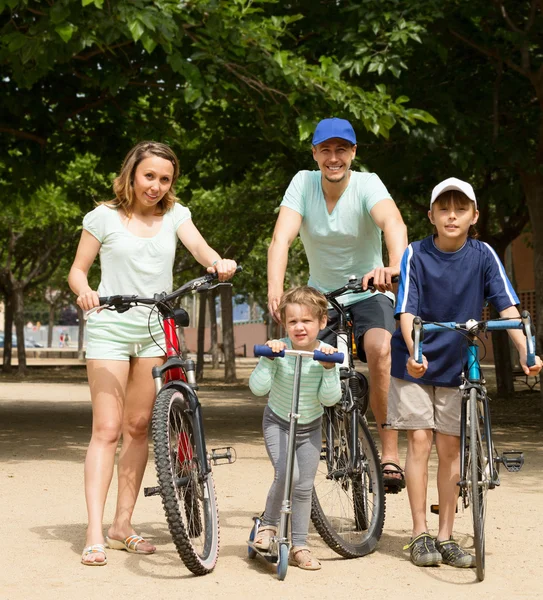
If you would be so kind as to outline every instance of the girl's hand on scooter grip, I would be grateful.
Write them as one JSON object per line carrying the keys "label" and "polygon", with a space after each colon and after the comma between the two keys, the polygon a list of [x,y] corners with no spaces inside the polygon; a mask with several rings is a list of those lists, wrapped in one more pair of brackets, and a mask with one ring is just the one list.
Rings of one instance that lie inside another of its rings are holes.
{"label": "girl's hand on scooter grip", "polygon": [[[339,349],[331,347],[327,346],[321,346],[318,350],[323,353],[326,354],[333,354],[339,351],[337,350]],[[317,361],[326,369],[331,369],[335,368],[335,363],[326,362],[322,361]]]}
{"label": "girl's hand on scooter grip", "polygon": [[[268,340],[266,343],[267,346],[271,348],[274,353],[278,353],[287,348],[287,347],[286,343],[280,340],[274,339],[272,340]],[[274,360],[274,357],[269,359]]]}

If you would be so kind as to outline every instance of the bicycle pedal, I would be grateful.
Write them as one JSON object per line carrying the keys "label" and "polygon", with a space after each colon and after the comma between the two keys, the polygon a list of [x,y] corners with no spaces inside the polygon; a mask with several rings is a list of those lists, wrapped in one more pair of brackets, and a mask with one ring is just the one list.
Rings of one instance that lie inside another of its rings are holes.
{"label": "bicycle pedal", "polygon": [[219,447],[211,450],[211,460],[214,466],[225,464],[231,464],[235,462],[237,458],[236,450],[232,447]]}
{"label": "bicycle pedal", "polygon": [[524,456],[522,452],[516,451],[505,451],[499,457],[500,461],[509,472],[519,472],[524,464]]}
{"label": "bicycle pedal", "polygon": [[[430,509],[433,514],[439,515],[439,504],[431,504]],[[455,513],[458,513],[458,506],[457,504],[455,511]]]}
{"label": "bicycle pedal", "polygon": [[160,495],[160,489],[159,485],[154,487],[145,487],[144,490],[144,496],[147,497],[158,495]]}

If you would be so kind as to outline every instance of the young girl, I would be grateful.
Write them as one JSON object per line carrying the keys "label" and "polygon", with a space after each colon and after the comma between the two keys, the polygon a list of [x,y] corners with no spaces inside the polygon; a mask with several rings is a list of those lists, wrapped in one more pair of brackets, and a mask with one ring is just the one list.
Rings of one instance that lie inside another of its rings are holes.
{"label": "young girl", "polygon": [[[407,431],[408,447],[405,473],[413,523],[412,538],[409,545],[411,560],[416,566],[436,566],[442,563],[457,567],[474,567],[476,561],[452,537],[460,474],[460,437],[461,393],[458,388],[461,382],[463,338],[458,333],[451,331],[425,337],[423,364],[418,364],[413,358],[412,326],[415,315],[427,321],[450,321],[463,322],[481,317],[484,301],[489,300],[503,317],[519,317],[518,299],[497,256],[490,246],[470,237],[470,230],[478,219],[477,201],[471,185],[455,178],[449,178],[436,186],[432,193],[428,216],[435,229],[435,234],[408,247],[402,260],[401,277],[396,308],[401,327],[392,337],[392,378],[389,395],[388,420],[393,428]],[[436,539],[429,534],[426,518],[428,463],[432,446],[434,431],[438,460],[439,527]],[[526,375],[535,375],[541,370],[541,360],[536,356],[536,365],[530,368],[526,364],[526,347],[524,334],[519,330],[507,330],[520,355],[520,363]]]}
{"label": "young girl", "polygon": [[[106,537],[109,547],[142,554],[155,553],[155,547],[134,532],[131,519],[148,457],[147,433],[155,395],[151,368],[164,361],[164,335],[157,317],[151,317],[151,336],[148,328],[149,312],[142,308],[135,308],[123,314],[106,310],[92,314],[88,321],[87,368],[93,411],[92,435],[85,462],[85,492],[88,515],[86,542],[81,561],[84,565],[102,566],[107,564],[102,526],[104,507],[113,472],[116,450],[121,435],[122,445],[118,461],[118,489],[115,515]],[[84,217],[82,235],[68,279],[71,289],[77,296],[77,304],[86,311],[99,305],[98,297],[119,294],[134,294],[146,296],[172,289],[172,274],[177,237],[198,262],[219,275],[221,281],[234,275],[237,263],[223,258],[207,244],[191,219],[190,211],[178,203],[173,188],[179,174],[178,159],[168,146],[154,142],[140,142],[128,153],[113,186],[115,198],[100,205]],[[101,281],[97,292],[89,286],[87,274],[98,253],[100,253]]]}
{"label": "young girl", "polygon": [[[306,570],[316,570],[321,568],[320,562],[312,556],[306,544],[310,517],[312,489],[320,457],[322,440],[321,425],[323,410],[321,405],[332,406],[341,399],[341,390],[338,365],[305,359],[302,366],[298,425],[296,443],[296,460],[293,487],[291,532],[292,546],[288,563]],[[293,391],[295,356],[286,356],[277,360],[261,357],[249,381],[250,390],[258,397],[269,393],[269,400],[264,412],[263,429],[266,448],[274,469],[274,480],[268,494],[261,526],[254,540],[255,547],[265,550],[269,549],[270,539],[276,534],[284,491],[286,470],[286,452],[288,444],[289,418]],[[286,348],[310,351],[319,349],[328,354],[335,352],[334,348],[319,341],[316,336],[327,324],[327,302],[325,297],[313,288],[305,286],[292,289],[283,294],[278,309],[282,324],[286,329],[288,338],[268,341],[267,345],[276,353]]]}

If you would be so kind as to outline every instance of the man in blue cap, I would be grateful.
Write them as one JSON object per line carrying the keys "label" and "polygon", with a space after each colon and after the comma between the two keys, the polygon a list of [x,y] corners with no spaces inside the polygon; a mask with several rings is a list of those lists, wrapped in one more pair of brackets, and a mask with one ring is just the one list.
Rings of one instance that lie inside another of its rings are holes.
{"label": "man in blue cap", "polygon": [[[268,255],[268,305],[271,314],[277,317],[277,309],[283,290],[289,247],[299,233],[302,240],[310,268],[309,284],[324,293],[342,287],[353,274],[362,281],[365,290],[369,279],[373,278],[377,292],[366,291],[359,294],[347,294],[339,300],[349,307],[354,323],[355,338],[360,359],[367,362],[370,374],[370,404],[375,417],[382,447],[382,464],[386,491],[390,493],[399,492],[405,485],[403,472],[399,464],[397,432],[381,427],[386,422],[388,390],[390,378],[390,340],[395,327],[391,278],[400,273],[400,262],[407,245],[407,231],[399,211],[383,183],[376,174],[349,170],[356,153],[356,136],[352,125],[344,119],[330,118],[319,122],[313,136],[313,156],[319,170],[298,172],[292,180],[283,198]],[[384,266],[382,254],[382,234],[388,251],[389,267]],[[335,316],[329,316],[329,328]],[[325,341],[336,342],[327,337]]]}

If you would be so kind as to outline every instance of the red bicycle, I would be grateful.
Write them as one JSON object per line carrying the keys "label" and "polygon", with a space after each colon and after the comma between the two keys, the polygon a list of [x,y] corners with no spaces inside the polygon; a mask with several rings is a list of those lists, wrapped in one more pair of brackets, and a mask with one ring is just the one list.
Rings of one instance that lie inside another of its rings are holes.
{"label": "red bicycle", "polygon": [[202,410],[196,391],[195,362],[181,357],[177,328],[189,326],[189,314],[182,308],[174,308],[174,301],[184,295],[208,290],[221,285],[232,285],[228,283],[213,283],[217,277],[215,272],[192,280],[170,294],[162,293],[150,298],[118,295],[100,298],[100,308],[124,312],[135,306],[148,306],[162,315],[166,342],[166,362],[161,366],[155,366],[152,371],[157,391],[152,420],[152,434],[158,486],[145,489],[145,496],[160,495],[171,535],[180,557],[189,570],[198,575],[204,575],[212,571],[217,561],[219,552],[219,518],[212,469],[219,461],[234,462],[235,453],[232,447],[218,448],[208,453],[206,446]]}

